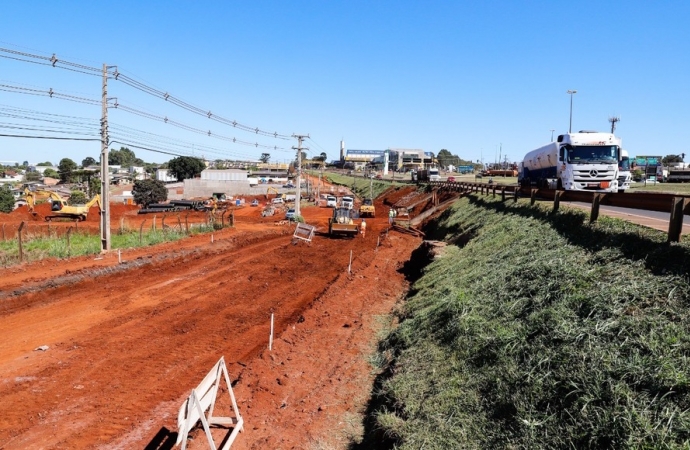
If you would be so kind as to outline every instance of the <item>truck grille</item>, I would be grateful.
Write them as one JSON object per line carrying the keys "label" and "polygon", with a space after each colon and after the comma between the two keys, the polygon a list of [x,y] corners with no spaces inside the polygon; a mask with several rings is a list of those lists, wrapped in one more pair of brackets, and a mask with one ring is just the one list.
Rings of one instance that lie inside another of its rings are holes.
{"label": "truck grille", "polygon": [[614,170],[600,169],[585,169],[583,170],[575,170],[573,176],[574,174],[574,181],[579,182],[590,182],[611,181],[615,179],[614,176],[615,172]]}

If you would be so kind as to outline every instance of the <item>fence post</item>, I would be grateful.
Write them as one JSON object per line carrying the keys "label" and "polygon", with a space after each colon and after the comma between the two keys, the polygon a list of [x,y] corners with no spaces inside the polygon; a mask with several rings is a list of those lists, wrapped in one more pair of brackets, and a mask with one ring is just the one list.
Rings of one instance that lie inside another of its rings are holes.
{"label": "fence post", "polygon": [[6,240],[5,227],[6,224],[3,223],[2,226],[2,238],[4,242]]}
{"label": "fence post", "polygon": [[506,194],[505,193],[506,189],[505,186],[501,188],[501,198],[502,202],[505,202],[506,198]]}
{"label": "fence post", "polygon": [[681,235],[684,215],[683,214],[685,202],[683,197],[674,197],[672,200],[672,206],[669,224],[668,237],[667,242],[679,242]]}
{"label": "fence post", "polygon": [[187,213],[185,217],[185,221],[186,233],[189,234],[189,226],[188,219],[189,213]]}
{"label": "fence post", "polygon": [[142,241],[143,227],[146,221],[146,219],[144,219],[141,224],[140,226],[139,235],[139,244],[142,245]]}
{"label": "fence post", "polygon": [[122,216],[120,220],[120,233],[121,235],[124,234],[124,216]]}
{"label": "fence post", "polygon": [[603,195],[604,194],[597,193],[593,195],[590,219],[590,223],[596,222],[598,218],[599,214],[601,197],[602,199]]}
{"label": "fence post", "polygon": [[72,230],[72,227],[70,226],[66,234],[67,248],[67,255],[68,257],[71,256],[71,245],[70,238]]}
{"label": "fence post", "polygon": [[152,222],[152,231],[156,231],[156,215],[154,215]]}
{"label": "fence post", "polygon": [[181,220],[179,212],[177,216],[178,220],[178,225],[180,233],[181,233],[183,229],[182,227]]}
{"label": "fence post", "polygon": [[496,185],[494,185],[492,191],[494,199],[496,196]]}
{"label": "fence post", "polygon": [[23,257],[22,236],[22,230],[25,225],[25,221],[22,221],[18,229],[17,238],[18,236],[18,243],[19,259],[20,263],[23,262]]}
{"label": "fence post", "polygon": [[556,190],[555,192],[553,208],[553,213],[557,213],[559,209],[560,203],[560,199],[563,192],[563,191]]}
{"label": "fence post", "polygon": [[165,214],[164,213],[162,219],[161,223],[161,227],[163,232],[165,233],[166,231],[165,220],[167,215]]}
{"label": "fence post", "polygon": [[534,205],[536,202],[536,195],[538,191],[538,189],[531,189],[531,205]]}
{"label": "fence post", "polygon": [[517,203],[518,201],[518,193],[519,189],[515,188],[514,187],[513,194],[514,203]]}

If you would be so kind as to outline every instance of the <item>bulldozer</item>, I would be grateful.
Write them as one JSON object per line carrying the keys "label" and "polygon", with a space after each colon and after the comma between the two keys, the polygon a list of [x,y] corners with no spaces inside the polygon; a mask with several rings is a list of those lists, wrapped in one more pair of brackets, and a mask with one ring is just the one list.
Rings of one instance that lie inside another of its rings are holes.
{"label": "bulldozer", "polygon": [[360,217],[375,217],[375,208],[374,204],[373,199],[369,198],[365,198],[359,208],[359,213]]}
{"label": "bulldozer", "polygon": [[80,221],[86,220],[90,207],[96,204],[100,207],[100,195],[96,194],[86,205],[68,205],[66,201],[55,192],[44,190],[40,190],[32,191],[25,188],[25,196],[29,211],[33,216],[37,215],[34,209],[36,202],[41,196],[51,200],[51,214],[45,216],[44,219],[49,222],[54,218],[68,218]]}
{"label": "bulldozer", "polygon": [[331,236],[340,235],[355,237],[359,231],[359,226],[352,221],[353,210],[345,207],[338,207],[333,210],[333,216],[329,220],[329,233]]}

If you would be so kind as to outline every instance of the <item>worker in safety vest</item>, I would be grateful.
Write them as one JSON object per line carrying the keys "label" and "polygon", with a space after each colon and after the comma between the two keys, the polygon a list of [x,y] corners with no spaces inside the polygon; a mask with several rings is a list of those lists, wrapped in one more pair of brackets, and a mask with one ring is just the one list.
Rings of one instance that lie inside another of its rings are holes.
{"label": "worker in safety vest", "polygon": [[366,223],[364,219],[363,219],[361,223],[360,230],[361,234],[363,238],[365,237],[366,227]]}
{"label": "worker in safety vest", "polygon": [[393,208],[392,208],[390,209],[389,210],[389,225],[391,225],[395,216],[395,212]]}

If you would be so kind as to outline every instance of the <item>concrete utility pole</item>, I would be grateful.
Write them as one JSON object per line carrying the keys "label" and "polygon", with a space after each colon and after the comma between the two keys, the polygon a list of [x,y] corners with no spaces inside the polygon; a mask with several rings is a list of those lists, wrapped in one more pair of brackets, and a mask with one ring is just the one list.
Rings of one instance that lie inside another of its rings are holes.
{"label": "concrete utility pole", "polygon": [[292,137],[297,138],[298,142],[297,147],[291,147],[297,151],[297,188],[295,206],[295,213],[297,216],[301,216],[300,208],[301,186],[301,164],[302,150],[308,150],[308,148],[302,147],[303,140],[306,138],[309,138],[309,135],[299,135],[293,134]]}
{"label": "concrete utility pole", "polygon": [[577,90],[567,90],[567,94],[571,95],[570,96],[570,116],[569,129],[569,133],[573,132],[572,131],[572,112],[573,98],[573,94],[577,94]]}
{"label": "concrete utility pole", "polygon": [[101,138],[101,199],[100,203],[101,213],[100,231],[101,235],[101,251],[103,252],[111,250],[110,223],[109,188],[108,146],[109,146],[108,128],[107,107],[107,65],[103,63],[102,101]]}

